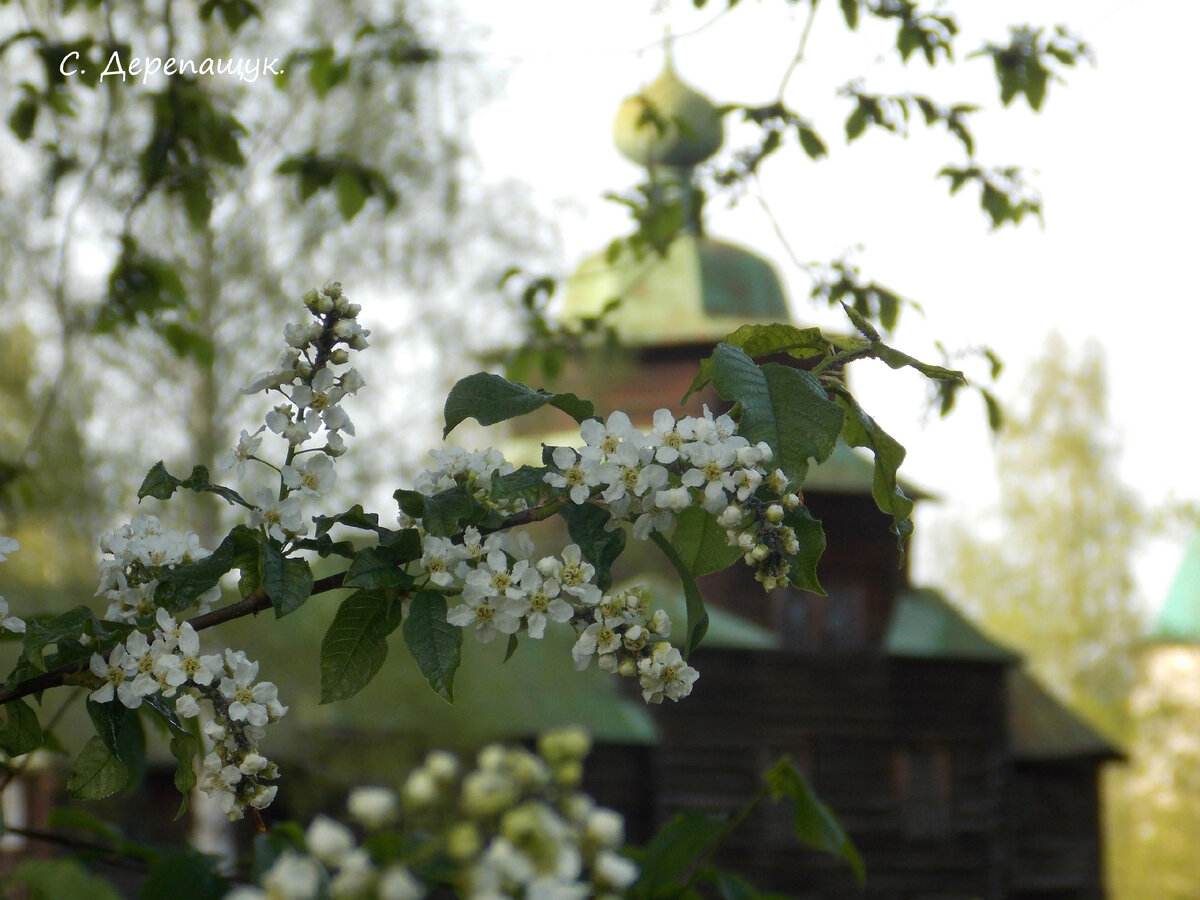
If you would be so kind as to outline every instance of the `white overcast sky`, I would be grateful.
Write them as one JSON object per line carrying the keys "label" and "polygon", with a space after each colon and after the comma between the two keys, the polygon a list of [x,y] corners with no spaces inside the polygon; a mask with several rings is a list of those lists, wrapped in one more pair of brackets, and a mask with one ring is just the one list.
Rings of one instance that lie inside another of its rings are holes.
{"label": "white overcast sky", "polygon": [[[927,318],[907,315],[894,341],[903,349],[933,358],[929,343],[936,338],[952,348],[988,343],[1009,365],[997,391],[1009,397],[1048,333],[1057,329],[1074,349],[1090,338],[1101,342],[1109,364],[1111,413],[1123,440],[1122,474],[1151,504],[1169,498],[1198,501],[1195,353],[1185,346],[1200,330],[1194,262],[1199,241],[1194,42],[1200,31],[1200,4],[1183,0],[1051,0],[953,4],[961,26],[960,56],[987,40],[1003,40],[1007,23],[1066,24],[1094,48],[1098,64],[1067,71],[1068,84],[1052,84],[1042,115],[1032,115],[1021,100],[1001,110],[989,62],[931,70],[915,58],[905,67],[878,60],[892,40],[886,29],[846,33],[835,2],[827,0],[817,14],[806,62],[789,82],[788,103],[812,119],[830,147],[830,158],[813,165],[793,149],[764,174],[763,192],[792,250],[801,260],[829,260],[860,244],[863,273],[922,303]],[[719,102],[762,103],[772,99],[799,40],[808,4],[747,0],[706,28],[724,3],[713,0],[699,13],[685,0],[656,5],[650,1],[458,0],[461,13],[481,28],[466,44],[508,76],[503,95],[475,123],[473,138],[488,176],[529,181],[539,206],[560,225],[564,251],[560,275],[628,229],[623,212],[601,194],[633,186],[640,173],[612,148],[611,122],[618,103],[656,77],[663,61],[659,40],[670,25],[679,75]],[[971,100],[986,107],[973,121],[980,163],[1023,165],[1045,198],[1045,223],[991,233],[973,194],[950,199],[934,172],[962,155],[946,134],[916,126],[906,142],[875,132],[847,148],[841,127],[848,108],[833,89],[860,74],[870,89],[922,91],[943,102]],[[918,378],[859,366],[851,381],[869,411],[908,448],[907,477],[943,498],[918,524],[942,517],[974,518],[994,500],[996,490],[983,413],[969,402],[947,422],[923,415],[924,389]],[[708,232],[749,245],[774,261],[788,285],[796,320],[838,324],[806,301],[807,285],[758,202],[748,196],[732,209],[717,201],[707,207]],[[1166,588],[1183,546],[1181,537],[1154,547],[1139,570],[1143,593],[1153,606]],[[917,576],[937,566],[917,540]]]}

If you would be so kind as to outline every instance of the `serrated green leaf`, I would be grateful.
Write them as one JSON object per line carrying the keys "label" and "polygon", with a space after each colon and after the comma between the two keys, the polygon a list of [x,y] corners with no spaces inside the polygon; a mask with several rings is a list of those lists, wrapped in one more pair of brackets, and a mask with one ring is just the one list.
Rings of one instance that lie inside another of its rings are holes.
{"label": "serrated green leaf", "polygon": [[447,702],[453,702],[453,680],[461,659],[462,630],[446,621],[446,599],[439,591],[421,591],[414,597],[403,625],[403,635],[410,652],[431,688]]}
{"label": "serrated green leaf", "polygon": [[879,509],[893,518],[892,532],[896,534],[902,553],[913,528],[911,516],[914,504],[904,493],[898,481],[897,472],[906,454],[905,449],[870,417],[846,391],[837,393],[837,402],[847,410],[841,437],[852,447],[864,447],[871,450],[875,458],[872,494]]}
{"label": "serrated green leaf", "polygon": [[648,897],[675,896],[669,890],[676,887],[721,834],[726,824],[723,817],[693,812],[683,812],[677,814],[654,835],[646,849],[640,868],[640,876],[633,889],[635,895]]}
{"label": "serrated green leaf", "polygon": [[744,552],[741,548],[729,545],[724,528],[718,525],[714,516],[700,507],[690,507],[676,516],[676,523],[670,541],[683,562],[695,578],[723,570],[741,558]]}
{"label": "serrated green leaf", "polygon": [[271,600],[277,618],[281,618],[302,606],[311,595],[314,580],[307,562],[298,558],[285,558],[279,548],[272,542],[260,543],[260,568],[261,586]]}
{"label": "serrated green leaf", "polygon": [[799,542],[800,548],[794,559],[789,578],[790,583],[797,588],[821,595],[826,594],[818,581],[817,570],[819,561],[826,547],[826,538],[821,522],[813,518],[806,507],[800,507],[785,514],[783,524],[793,529]]}
{"label": "serrated green leaf", "polygon": [[403,573],[398,569],[395,557],[384,548],[368,547],[357,551],[344,577],[343,583],[348,587],[355,587],[367,590],[379,590],[393,594],[406,582]]}
{"label": "serrated green leaf", "polygon": [[807,473],[809,458],[823,463],[833,451],[845,415],[835,403],[829,400],[819,380],[809,372],[771,363],[759,367],[743,350],[721,342],[713,353],[713,382],[721,398],[739,403],[744,411],[738,432],[753,444],[764,440],[774,451],[774,461],[794,483],[802,483]]}
{"label": "serrated green leaf", "polygon": [[143,480],[137,492],[137,499],[141,500],[148,496],[161,500],[168,500],[181,483],[181,480],[170,475],[166,469],[164,462],[160,460],[152,467]]}
{"label": "serrated green leaf", "polygon": [[[240,525],[234,527],[209,556],[191,563],[177,565],[160,575],[160,580],[155,592],[155,602],[174,615],[193,605],[199,596],[217,584],[222,576],[234,568],[248,566],[248,560],[257,558],[264,541],[259,533],[245,526]],[[255,578],[261,578],[261,574],[257,572]]]}
{"label": "serrated green leaf", "polygon": [[566,522],[571,539],[579,545],[582,556],[595,567],[597,584],[601,591],[607,591],[612,582],[611,566],[624,550],[626,541],[626,534],[622,529],[606,530],[606,526],[611,520],[611,515],[605,509],[593,504],[567,504],[559,513]]}
{"label": "serrated green leaf", "polygon": [[321,682],[320,704],[346,699],[356,694],[375,677],[386,659],[388,651],[387,638],[400,623],[401,604],[396,599],[387,599],[375,593],[358,592],[342,602],[322,641],[320,662]]}
{"label": "serrated green leaf", "polygon": [[73,766],[67,781],[67,790],[73,798],[94,800],[105,798],[121,790],[129,780],[128,772],[113,751],[108,748],[100,737],[93,736],[88,741]]}
{"label": "serrated green leaf", "polygon": [[455,487],[438,493],[425,499],[425,506],[422,523],[428,534],[440,537],[448,537],[460,531],[465,525],[469,524],[480,509],[478,502],[463,487]]}
{"label": "serrated green leaf", "polygon": [[529,413],[548,404],[565,412],[580,423],[594,415],[594,407],[590,402],[582,400],[573,394],[558,394],[532,389],[524,385],[511,382],[497,375],[480,372],[462,379],[455,384],[447,398],[444,409],[445,426],[443,438],[466,418],[474,418],[482,425],[486,426]]}
{"label": "serrated green leaf", "polygon": [[[809,359],[823,356],[831,351],[831,344],[818,327],[803,328],[783,323],[743,325],[725,337],[724,342],[745,351],[748,356],[755,358],[785,353],[799,359]],[[701,361],[698,373],[682,399],[681,404],[711,381],[713,361],[713,354]]]}
{"label": "serrated green leaf", "polygon": [[672,564],[680,578],[685,598],[687,618],[685,647],[683,653],[685,660],[698,647],[707,631],[709,619],[702,595],[687,565],[667,539],[659,531],[652,531],[650,537]]}
{"label": "serrated green leaf", "polygon": [[42,745],[44,738],[36,712],[20,699],[14,699],[0,707],[5,720],[0,729],[0,749],[11,758],[30,752]]}
{"label": "serrated green leaf", "polygon": [[865,869],[861,856],[828,807],[819,800],[801,773],[784,757],[765,774],[764,779],[775,800],[790,798],[794,803],[794,830],[797,837],[806,845],[841,858],[850,865],[860,886],[865,882]]}

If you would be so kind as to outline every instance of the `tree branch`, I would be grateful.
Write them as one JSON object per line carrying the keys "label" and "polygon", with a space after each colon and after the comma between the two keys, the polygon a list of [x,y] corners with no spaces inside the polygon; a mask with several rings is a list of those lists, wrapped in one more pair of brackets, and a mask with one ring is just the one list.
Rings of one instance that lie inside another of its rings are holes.
{"label": "tree branch", "polygon": [[[65,665],[25,680],[11,687],[0,690],[0,705],[67,683],[70,678],[88,669],[88,660],[78,662]],[[239,601],[193,618],[188,621],[196,631],[201,631],[229,621],[249,615],[254,615],[272,607],[272,601],[265,591],[258,589]],[[343,587],[344,571],[315,581],[309,597]]]}

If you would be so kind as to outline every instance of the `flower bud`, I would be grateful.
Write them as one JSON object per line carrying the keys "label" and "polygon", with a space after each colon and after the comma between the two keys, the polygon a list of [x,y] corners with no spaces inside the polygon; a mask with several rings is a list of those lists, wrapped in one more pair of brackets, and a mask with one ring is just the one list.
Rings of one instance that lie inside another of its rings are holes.
{"label": "flower bud", "polygon": [[773,503],[767,508],[766,515],[767,520],[773,524],[779,524],[783,521],[785,513],[784,507],[777,503]]}
{"label": "flower bud", "polygon": [[446,837],[446,849],[451,858],[462,861],[470,859],[477,855],[483,846],[478,829],[472,822],[458,822],[448,830]]}
{"label": "flower bud", "polygon": [[398,814],[398,801],[395,792],[388,788],[376,786],[362,786],[352,790],[348,796],[347,807],[351,817],[368,829],[379,829],[394,823]]}

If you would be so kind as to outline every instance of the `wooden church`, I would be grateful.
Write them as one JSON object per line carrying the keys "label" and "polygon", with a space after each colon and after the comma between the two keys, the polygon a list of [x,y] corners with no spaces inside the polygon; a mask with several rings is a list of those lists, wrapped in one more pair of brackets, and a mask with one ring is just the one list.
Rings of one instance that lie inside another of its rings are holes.
{"label": "wooden church", "polygon": [[[808,507],[824,525],[829,545],[818,570],[826,597],[784,588],[766,595],[740,565],[700,581],[708,603],[723,612],[692,659],[702,676],[688,700],[651,709],[655,738],[650,747],[605,743],[593,761],[592,783],[600,798],[625,810],[636,835],[682,810],[735,811],[760,784],[763,773],[784,753],[797,764],[855,841],[867,865],[867,881],[861,889],[841,861],[796,849],[787,808],[764,809],[739,829],[722,855],[759,886],[806,898],[868,897],[892,900],[995,898],[1060,900],[1104,897],[1099,778],[1103,764],[1120,757],[1116,749],[1055,701],[1022,670],[1019,658],[983,635],[935,591],[912,586],[887,519],[871,499],[872,463],[841,445],[829,461],[813,470],[803,488]],[[682,83],[669,64],[657,81],[622,106],[615,126],[616,147],[646,169],[655,192],[684,206],[688,224],[663,257],[600,254],[584,262],[566,288],[564,319],[596,315],[612,297],[621,301],[610,317],[622,350],[603,350],[578,361],[565,380],[604,410],[623,409],[646,422],[658,407],[675,407],[713,343],[744,322],[789,320],[789,310],[772,265],[746,249],[705,235],[701,220],[702,195],[692,181],[692,168],[718,150],[723,137],[714,104]],[[691,412],[723,403],[712,394],[693,398]]]}

